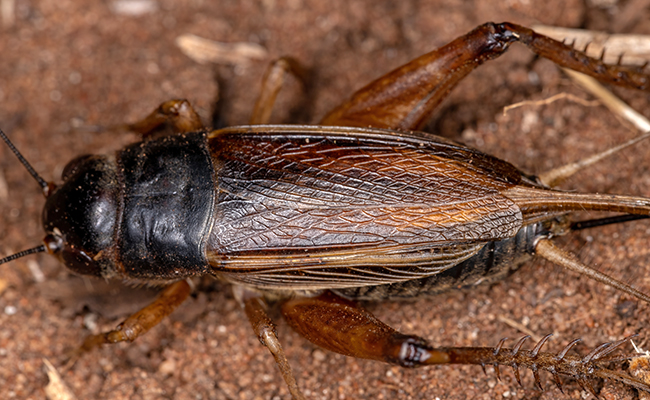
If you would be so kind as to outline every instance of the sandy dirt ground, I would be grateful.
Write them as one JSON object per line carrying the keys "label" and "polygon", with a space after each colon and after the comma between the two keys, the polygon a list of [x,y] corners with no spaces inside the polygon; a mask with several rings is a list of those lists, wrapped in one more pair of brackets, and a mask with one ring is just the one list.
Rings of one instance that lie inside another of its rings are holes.
{"label": "sandy dirt ground", "polygon": [[[366,82],[419,55],[445,43],[487,21],[579,27],[619,33],[650,34],[650,6],[647,1],[509,0],[409,0],[405,1],[343,0],[145,1],[3,0],[0,30],[0,126],[47,180],[58,180],[66,163],[78,154],[110,152],[138,139],[109,127],[138,120],[163,101],[173,98],[189,98],[209,125],[217,95],[222,101],[223,121],[231,125],[247,123],[265,68],[272,59],[289,54],[309,68],[308,91],[303,95],[294,81],[282,96],[272,122],[313,123]],[[256,339],[228,286],[207,278],[199,283],[197,293],[167,320],[134,343],[110,346],[86,355],[61,377],[79,399],[286,399],[290,397],[271,356]],[[585,340],[576,350],[583,355],[600,343],[640,331],[639,343],[647,345],[648,305],[543,262],[530,262],[505,282],[413,301],[367,304],[378,317],[404,332],[418,334],[438,345],[493,346],[503,337],[519,338],[529,331],[537,335],[555,333],[547,348],[557,351],[576,336]],[[506,159],[530,173],[540,172],[627,139],[635,135],[601,106],[590,107],[564,100],[547,106],[520,108],[502,117],[501,108],[516,101],[541,99],[563,92],[589,98],[551,63],[537,58],[520,45],[505,56],[478,69],[453,92],[426,129]],[[111,328],[149,299],[153,292],[76,278],[49,256],[38,254],[2,266],[0,277],[0,399],[42,399],[48,379],[43,369],[43,357],[60,367],[65,355],[89,333]],[[587,396],[574,381],[566,380],[563,394],[553,385],[548,374],[542,373],[546,393],[537,390],[528,371],[521,388],[507,369],[500,383],[490,367],[485,376],[479,367],[447,366],[413,370],[348,358],[318,349],[293,332],[278,317],[279,333],[300,385],[308,399],[438,399],[583,398]],[[581,259],[641,288],[650,291],[650,224],[639,222],[587,231],[559,240],[560,245],[578,253]],[[0,145],[0,255],[38,245],[43,235],[39,217],[44,201],[38,187],[5,147]],[[650,196],[650,146],[645,142],[567,181],[565,189]],[[234,65],[199,64],[180,52],[175,38],[190,33],[216,41],[256,43],[266,50],[264,58]],[[635,398],[636,394],[619,386],[594,382],[603,399]],[[650,96],[626,90],[616,92],[647,115]]]}

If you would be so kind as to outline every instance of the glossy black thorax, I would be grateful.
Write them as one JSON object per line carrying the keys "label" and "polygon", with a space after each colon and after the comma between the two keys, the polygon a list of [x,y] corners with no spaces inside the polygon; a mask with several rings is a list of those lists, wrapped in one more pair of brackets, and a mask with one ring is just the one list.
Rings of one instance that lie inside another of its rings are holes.
{"label": "glossy black thorax", "polygon": [[198,132],[189,134],[170,136],[155,140],[146,141],[129,146],[116,155],[122,181],[124,204],[117,244],[119,251],[119,260],[129,278],[138,279],[178,279],[188,276],[204,273],[207,265],[204,249],[204,238],[209,229],[214,205],[214,175],[210,156],[206,146],[205,132]]}

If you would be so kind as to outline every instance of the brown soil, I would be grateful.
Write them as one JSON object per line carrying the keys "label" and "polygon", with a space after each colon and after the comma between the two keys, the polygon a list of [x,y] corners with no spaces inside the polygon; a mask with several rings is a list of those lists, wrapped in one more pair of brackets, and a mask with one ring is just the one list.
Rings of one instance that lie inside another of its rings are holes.
{"label": "brown soil", "polygon": [[[115,13],[115,1],[17,1],[12,23],[0,27],[0,125],[46,179],[58,179],[66,162],[79,154],[109,152],[137,139],[132,135],[98,128],[136,120],[167,99],[184,97],[191,101],[208,121],[217,92],[216,73],[226,83],[219,86],[227,124],[246,123],[266,66],[273,58],[290,54],[311,69],[307,106],[298,107],[291,95],[283,96],[273,122],[313,122],[365,82],[487,21],[509,21],[525,25],[538,23],[629,33],[650,33],[648,2],[552,0],[546,2],[429,0],[411,1],[340,0],[152,1],[158,8],[140,17]],[[134,343],[110,346],[86,355],[61,376],[79,399],[251,399],[290,398],[271,356],[260,345],[226,285],[207,280],[200,285],[198,294],[173,316]],[[582,355],[598,344],[642,330],[639,342],[647,342],[648,305],[542,262],[532,262],[505,282],[406,303],[368,304],[375,315],[404,332],[422,335],[437,345],[495,345],[501,337],[519,338],[524,333],[502,321],[514,320],[538,335],[555,334],[548,348],[558,350],[573,338],[583,337]],[[517,46],[508,55],[477,70],[453,93],[429,126],[432,130],[508,160],[533,174],[623,141],[633,135],[602,107],[586,107],[566,100],[543,107],[521,108],[501,117],[501,107],[521,100],[540,99],[565,91],[586,98],[554,65]],[[48,379],[43,370],[43,356],[57,365],[91,330],[109,330],[151,295],[147,292],[74,277],[47,255],[28,257],[0,267],[0,398],[43,398]],[[521,388],[507,370],[499,383],[490,367],[485,376],[479,367],[445,366],[412,371],[317,350],[279,320],[279,332],[301,387],[309,399],[401,399],[584,398],[576,382],[566,381],[563,395],[543,372],[545,393],[537,391],[528,372]],[[579,233],[559,242],[578,253],[580,258],[648,291],[647,269],[650,264],[649,223],[643,221]],[[0,145],[0,253],[6,254],[39,244],[42,237],[39,214],[44,202],[38,188],[6,148]],[[564,187],[573,189],[650,196],[649,145],[642,144],[579,175]],[[259,43],[269,51],[269,59],[235,67],[198,64],[179,52],[174,38],[187,32],[218,41]],[[638,109],[647,111],[650,97],[629,91],[617,91]],[[605,398],[634,397],[619,386],[595,384]],[[28,266],[32,262],[45,276],[39,283]]]}

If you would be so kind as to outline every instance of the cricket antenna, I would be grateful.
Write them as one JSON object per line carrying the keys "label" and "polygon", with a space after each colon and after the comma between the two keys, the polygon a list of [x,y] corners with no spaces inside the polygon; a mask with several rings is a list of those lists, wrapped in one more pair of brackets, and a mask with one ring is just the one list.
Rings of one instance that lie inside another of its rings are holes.
{"label": "cricket antenna", "polygon": [[47,197],[53,191],[55,187],[53,183],[49,183],[42,178],[34,169],[31,165],[23,156],[13,144],[9,139],[5,133],[0,129],[0,136],[23,165],[33,177],[41,187],[45,196]]}
{"label": "cricket antenna", "polygon": [[0,265],[14,260],[25,256],[46,251],[46,246],[44,245],[40,245],[38,246],[30,249],[24,250],[18,253],[0,259]]}
{"label": "cricket antenna", "polygon": [[[0,136],[23,165],[33,177],[41,187],[46,197],[54,191],[55,185],[44,180],[34,169],[31,165],[18,150],[3,131],[0,128]],[[0,259],[0,265],[28,255],[48,251],[45,245],[41,244],[41,245],[34,247]]]}

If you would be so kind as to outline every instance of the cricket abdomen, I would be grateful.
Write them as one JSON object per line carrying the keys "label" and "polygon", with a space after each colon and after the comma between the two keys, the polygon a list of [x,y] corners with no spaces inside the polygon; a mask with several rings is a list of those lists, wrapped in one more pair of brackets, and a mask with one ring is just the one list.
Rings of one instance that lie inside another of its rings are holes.
{"label": "cricket abdomen", "polygon": [[542,222],[522,227],[514,237],[501,240],[488,242],[473,256],[453,267],[434,275],[423,278],[381,285],[332,290],[338,294],[348,298],[360,300],[374,300],[405,299],[423,295],[430,295],[440,293],[452,289],[458,289],[472,286],[482,283],[491,282],[504,277],[532,258],[534,254],[534,246],[538,238],[545,236],[548,231]]}

